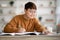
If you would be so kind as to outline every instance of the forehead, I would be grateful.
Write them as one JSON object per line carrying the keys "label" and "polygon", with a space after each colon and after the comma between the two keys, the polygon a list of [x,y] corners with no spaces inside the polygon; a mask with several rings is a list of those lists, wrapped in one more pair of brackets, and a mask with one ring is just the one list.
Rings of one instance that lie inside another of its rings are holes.
{"label": "forehead", "polygon": [[28,11],[36,11],[36,9],[28,9]]}

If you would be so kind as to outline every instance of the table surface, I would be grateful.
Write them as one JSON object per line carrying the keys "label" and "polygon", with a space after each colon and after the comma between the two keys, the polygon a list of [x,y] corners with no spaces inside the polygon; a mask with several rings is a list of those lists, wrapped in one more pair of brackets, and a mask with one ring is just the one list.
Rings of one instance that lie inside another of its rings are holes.
{"label": "table surface", "polygon": [[47,35],[0,35],[0,40],[60,40],[60,34],[49,34]]}
{"label": "table surface", "polygon": [[21,35],[19,36],[0,36],[0,40],[60,40],[60,35]]}

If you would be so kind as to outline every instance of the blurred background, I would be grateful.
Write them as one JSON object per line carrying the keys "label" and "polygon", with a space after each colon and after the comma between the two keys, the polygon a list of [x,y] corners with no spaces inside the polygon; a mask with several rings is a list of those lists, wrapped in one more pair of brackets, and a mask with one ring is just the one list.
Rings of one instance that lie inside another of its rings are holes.
{"label": "blurred background", "polygon": [[52,28],[52,31],[55,32],[60,32],[60,0],[0,0],[0,31],[1,33],[4,27],[13,17],[17,15],[25,13],[24,12],[24,7],[25,3],[30,2],[28,1],[33,2],[36,4],[37,8],[37,16],[36,16],[42,24],[43,25],[47,27]]}

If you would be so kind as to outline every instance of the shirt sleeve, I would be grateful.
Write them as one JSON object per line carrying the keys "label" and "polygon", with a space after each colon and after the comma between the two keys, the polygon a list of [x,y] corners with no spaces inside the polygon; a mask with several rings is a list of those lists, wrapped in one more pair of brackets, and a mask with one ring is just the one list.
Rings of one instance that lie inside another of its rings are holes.
{"label": "shirt sleeve", "polygon": [[6,33],[10,33],[18,31],[17,30],[17,22],[16,18],[18,17],[15,17],[5,26],[3,31]]}
{"label": "shirt sleeve", "polygon": [[38,19],[35,19],[34,24],[35,29],[37,32],[41,32],[46,30],[44,26],[40,23]]}

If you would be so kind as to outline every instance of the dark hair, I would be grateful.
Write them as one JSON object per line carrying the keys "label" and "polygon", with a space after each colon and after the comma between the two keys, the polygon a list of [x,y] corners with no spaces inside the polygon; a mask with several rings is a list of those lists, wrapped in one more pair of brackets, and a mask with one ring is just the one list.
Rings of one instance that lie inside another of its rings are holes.
{"label": "dark hair", "polygon": [[37,9],[35,4],[33,2],[29,2],[25,4],[25,9],[28,10],[29,8],[32,9]]}

